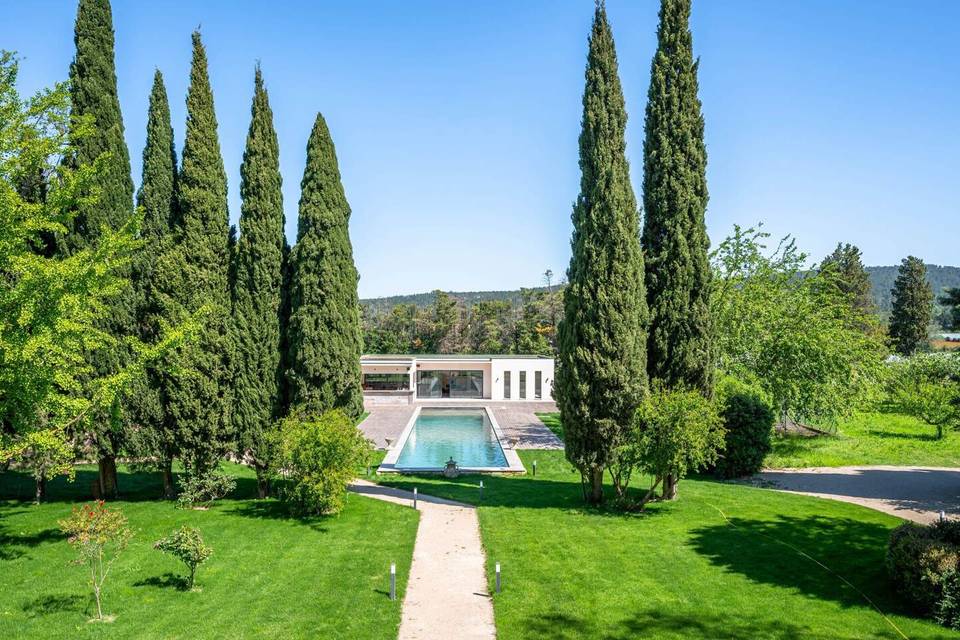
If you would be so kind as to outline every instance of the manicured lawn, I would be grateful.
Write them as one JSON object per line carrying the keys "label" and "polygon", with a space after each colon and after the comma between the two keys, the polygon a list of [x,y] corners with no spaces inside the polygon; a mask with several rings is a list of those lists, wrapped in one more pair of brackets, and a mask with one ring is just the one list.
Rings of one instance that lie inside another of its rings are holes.
{"label": "manicured lawn", "polygon": [[[899,638],[893,627],[854,589],[798,552],[807,553],[866,593],[908,637],[917,638],[957,637],[936,624],[910,616],[890,589],[882,561],[889,531],[900,522],[896,518],[851,505],[709,480],[686,479],[680,484],[680,499],[674,503],[653,505],[646,514],[627,515],[582,507],[579,481],[560,451],[520,451],[527,470],[538,460],[538,477],[487,476],[479,515],[491,584],[495,561],[502,564],[503,592],[494,598],[498,636],[501,640],[553,638],[739,638],[812,639]],[[382,482],[477,504],[479,477],[469,476],[450,481],[435,477],[380,476]]]}
{"label": "manicured lawn", "polygon": [[[249,499],[255,492],[255,481],[247,468],[230,466],[239,477],[237,496],[220,502],[208,511],[178,511],[171,503],[155,500],[161,488],[155,475],[122,473],[119,480],[124,499],[111,504],[122,507],[137,535],[116,565],[105,586],[105,612],[117,615],[112,625],[87,623],[95,610],[83,568],[70,565],[74,552],[58,531],[57,524],[88,491],[94,476],[91,471],[81,471],[73,485],[58,480],[50,488],[50,502],[37,506],[10,497],[33,495],[29,479],[12,473],[0,474],[0,638],[395,638],[400,618],[400,601],[389,601],[389,562],[397,562],[399,591],[405,589],[418,517],[413,510],[351,494],[341,515],[304,521],[290,518],[276,501]],[[179,590],[184,567],[178,561],[151,548],[153,542],[183,523],[199,527],[215,554],[198,572],[199,593]]]}
{"label": "manicured lawn", "polygon": [[795,467],[860,465],[886,465],[960,467],[960,433],[948,432],[942,440],[935,439],[935,429],[912,417],[894,413],[873,412],[860,414],[838,425],[837,435],[812,437],[791,436],[775,438],[773,450],[766,460],[766,466],[774,468]]}

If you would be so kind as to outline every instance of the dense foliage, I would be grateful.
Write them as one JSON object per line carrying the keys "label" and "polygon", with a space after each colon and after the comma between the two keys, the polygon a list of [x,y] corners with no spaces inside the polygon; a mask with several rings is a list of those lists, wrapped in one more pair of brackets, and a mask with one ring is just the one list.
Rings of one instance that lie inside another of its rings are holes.
{"label": "dense foliage", "polygon": [[[690,472],[706,468],[714,464],[724,444],[724,428],[714,403],[706,398],[699,391],[672,390],[658,387],[648,396],[637,411],[632,427],[623,444],[618,448],[615,464],[610,468],[621,499],[626,498],[626,488],[633,473],[640,472],[651,477],[651,485],[639,504],[641,509],[653,498],[658,487],[662,488],[660,497],[667,500],[676,498],[677,483]],[[667,477],[675,480],[671,486],[666,486]]]}
{"label": "dense foliage", "polygon": [[583,477],[585,499],[595,504],[603,500],[603,476],[646,389],[646,343],[647,313],[643,281],[644,265],[640,247],[637,204],[629,178],[625,138],[626,114],[613,38],[603,4],[598,2],[591,31],[583,97],[582,129],[579,140],[580,191],[573,209],[572,255],[567,273],[568,284],[564,292],[564,311],[558,334],[558,360],[554,391],[564,426],[566,456]]}
{"label": "dense foliage", "polygon": [[926,268],[922,260],[913,256],[903,259],[891,293],[893,301],[889,327],[889,334],[892,346],[899,354],[908,356],[928,346],[928,330],[932,317],[934,296],[926,277]]}
{"label": "dense foliage", "polygon": [[[957,571],[960,560],[960,521],[944,521],[925,526],[906,522],[891,533],[886,555],[886,563],[889,574],[897,589],[923,613],[930,614],[936,610],[944,595],[944,587]],[[952,589],[945,594],[952,598],[957,595]]]}
{"label": "dense foliage", "polygon": [[205,544],[199,529],[188,525],[184,525],[166,537],[154,542],[154,548],[162,552],[172,555],[180,560],[187,566],[189,573],[186,586],[189,590],[194,588],[197,568],[211,556],[213,552],[212,548]]}
{"label": "dense foliage", "polygon": [[758,385],[749,385],[729,377],[724,377],[719,381],[716,399],[725,433],[722,451],[714,466],[716,473],[723,478],[734,478],[746,476],[759,472],[763,467],[764,459],[772,448],[771,439],[775,416],[767,398]]}
{"label": "dense foliage", "polygon": [[704,121],[698,96],[698,62],[694,59],[689,21],[691,0],[662,0],[660,9],[656,51],[652,63],[645,118],[643,200],[644,218],[642,241],[646,270],[646,290],[650,319],[647,353],[647,369],[652,383],[659,381],[671,388],[693,388],[711,396],[714,365],[711,340],[709,238],[706,231],[705,214],[708,199],[706,179],[706,150],[704,140]]}
{"label": "dense foliage", "polygon": [[316,420],[304,420],[288,418],[282,422],[279,432],[273,436],[279,440],[275,449],[276,461],[274,467],[278,476],[279,495],[295,513],[302,515],[319,515],[339,512],[343,507],[348,484],[368,461],[372,445],[345,412],[339,409],[325,413]]}
{"label": "dense foliage", "polygon": [[900,411],[917,418],[936,428],[936,436],[938,440],[943,438],[945,430],[960,428],[960,354],[918,354],[912,357],[892,364],[888,382],[891,399]]}
{"label": "dense foliage", "polygon": [[236,248],[236,274],[233,284],[233,315],[237,344],[237,363],[234,380],[234,420],[240,451],[248,454],[257,472],[260,496],[265,498],[267,491],[267,472],[266,431],[281,415],[281,308],[285,238],[278,142],[268,98],[259,66],[256,68],[250,124],[241,172],[241,197],[240,234]]}
{"label": "dense foliage", "polygon": [[290,255],[290,315],[287,336],[287,380],[292,411],[305,416],[315,417],[328,410],[339,408],[355,419],[362,413],[360,359],[362,343],[357,288],[358,279],[349,234],[350,207],[345,197],[333,142],[324,118],[318,113],[307,147],[307,160],[301,188],[297,242]]}
{"label": "dense foliage", "polygon": [[787,237],[772,251],[765,246],[768,234],[756,230],[735,227],[734,234],[722,242],[713,255],[714,276],[711,303],[715,329],[714,337],[719,367],[737,377],[758,382],[770,399],[779,420],[814,421],[827,426],[876,397],[881,388],[886,352],[878,331],[863,331],[872,320],[824,281],[822,272],[807,273],[804,268],[806,258]]}
{"label": "dense foliage", "polygon": [[862,313],[870,313],[874,311],[871,282],[861,259],[861,251],[855,245],[838,243],[837,248],[821,262],[818,269],[826,286],[834,287],[838,295],[845,296],[853,307]]}
{"label": "dense foliage", "polygon": [[204,306],[210,308],[203,329],[196,342],[178,350],[172,357],[174,372],[163,377],[163,398],[176,431],[177,452],[189,473],[203,475],[213,469],[232,444],[232,422],[233,400],[231,384],[234,353],[230,317],[227,186],[217,133],[217,124],[207,68],[207,57],[198,32],[193,33],[193,53],[187,102],[187,125],[180,172],[177,182],[177,208],[179,220],[176,245],[162,256],[158,274],[167,314],[175,320]]}

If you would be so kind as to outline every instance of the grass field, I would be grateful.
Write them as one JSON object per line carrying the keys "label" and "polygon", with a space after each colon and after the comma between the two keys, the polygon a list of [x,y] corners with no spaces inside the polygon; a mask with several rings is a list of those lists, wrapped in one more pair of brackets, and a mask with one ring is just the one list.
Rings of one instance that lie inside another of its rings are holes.
{"label": "grass field", "polygon": [[[582,507],[578,474],[573,474],[561,451],[520,451],[527,470],[538,460],[538,476],[486,476],[479,516],[490,577],[496,561],[502,565],[504,591],[494,598],[498,637],[502,640],[553,638],[618,638],[808,639],[900,638],[893,624],[913,639],[958,637],[930,622],[910,616],[888,585],[883,560],[888,533],[900,520],[852,505],[707,480],[686,479],[681,484],[678,502],[652,505],[648,513],[628,515]],[[381,477],[380,482],[478,504],[478,476],[468,476],[453,480],[430,477]],[[856,589],[862,590],[889,618],[878,613]],[[801,553],[807,553],[830,568],[826,571]],[[856,586],[846,586],[838,574]]]}
{"label": "grass field", "polygon": [[812,437],[790,436],[775,437],[773,450],[766,460],[766,466],[774,468],[824,466],[867,465],[935,466],[960,467],[960,433],[948,432],[942,440],[936,440],[934,428],[912,417],[893,413],[874,412],[860,414],[838,425],[836,435]]}
{"label": "grass field", "polygon": [[[82,469],[73,485],[59,479],[50,485],[50,501],[39,506],[12,498],[33,496],[30,479],[15,473],[0,474],[0,638],[395,638],[400,618],[400,603],[389,601],[389,563],[397,562],[399,592],[405,588],[417,524],[415,511],[352,494],[340,516],[303,520],[288,517],[278,501],[255,499],[255,479],[245,467],[229,466],[238,477],[237,494],[206,511],[178,510],[170,503],[157,500],[161,486],[155,474],[121,473],[119,480],[124,499],[110,504],[121,507],[137,533],[105,584],[104,611],[117,616],[113,624],[87,623],[95,611],[83,567],[69,565],[74,553],[57,529],[57,524],[85,494],[95,474]],[[200,592],[182,591],[183,564],[151,548],[153,542],[184,523],[199,527],[215,554],[196,574]]]}

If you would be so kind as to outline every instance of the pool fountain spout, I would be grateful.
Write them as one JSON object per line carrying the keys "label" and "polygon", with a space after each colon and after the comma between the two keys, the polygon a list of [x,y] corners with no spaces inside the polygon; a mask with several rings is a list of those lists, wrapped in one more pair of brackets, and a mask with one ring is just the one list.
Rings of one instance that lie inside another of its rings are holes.
{"label": "pool fountain spout", "polygon": [[451,457],[446,463],[443,471],[443,475],[447,478],[456,478],[460,475],[460,471],[457,462]]}

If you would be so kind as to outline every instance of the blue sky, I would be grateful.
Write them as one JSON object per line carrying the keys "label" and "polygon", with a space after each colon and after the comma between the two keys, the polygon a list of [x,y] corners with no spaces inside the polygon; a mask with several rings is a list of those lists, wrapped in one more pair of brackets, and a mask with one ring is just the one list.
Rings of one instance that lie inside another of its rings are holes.
{"label": "blue sky", "polygon": [[[229,186],[231,221],[239,216],[239,170],[248,123],[255,61],[261,60],[280,140],[288,237],[293,239],[307,137],[317,110],[325,115],[334,136],[347,195],[352,207],[351,233],[363,297],[434,289],[506,289],[539,284],[545,268],[561,274],[569,261],[570,209],[578,189],[577,146],[587,36],[593,8],[592,1],[456,2],[246,2],[222,0],[154,2],[114,1],[118,83],[135,181],[139,180],[148,96],[155,66],[165,74],[179,150],[182,146],[191,31],[199,25],[207,48]],[[694,5],[692,21],[706,123],[710,201],[706,221],[715,244],[736,224],[752,225],[761,220],[773,235],[793,234],[801,247],[818,259],[840,240],[860,245],[867,264],[893,264],[909,253],[939,264],[956,264],[960,139],[960,58],[954,49],[960,32],[960,3],[947,1],[839,0],[701,0]],[[21,88],[26,93],[65,78],[73,52],[74,1],[5,2],[0,46],[22,55]],[[629,113],[628,148],[634,186],[640,197],[643,114],[659,4],[651,0],[607,0]]]}

